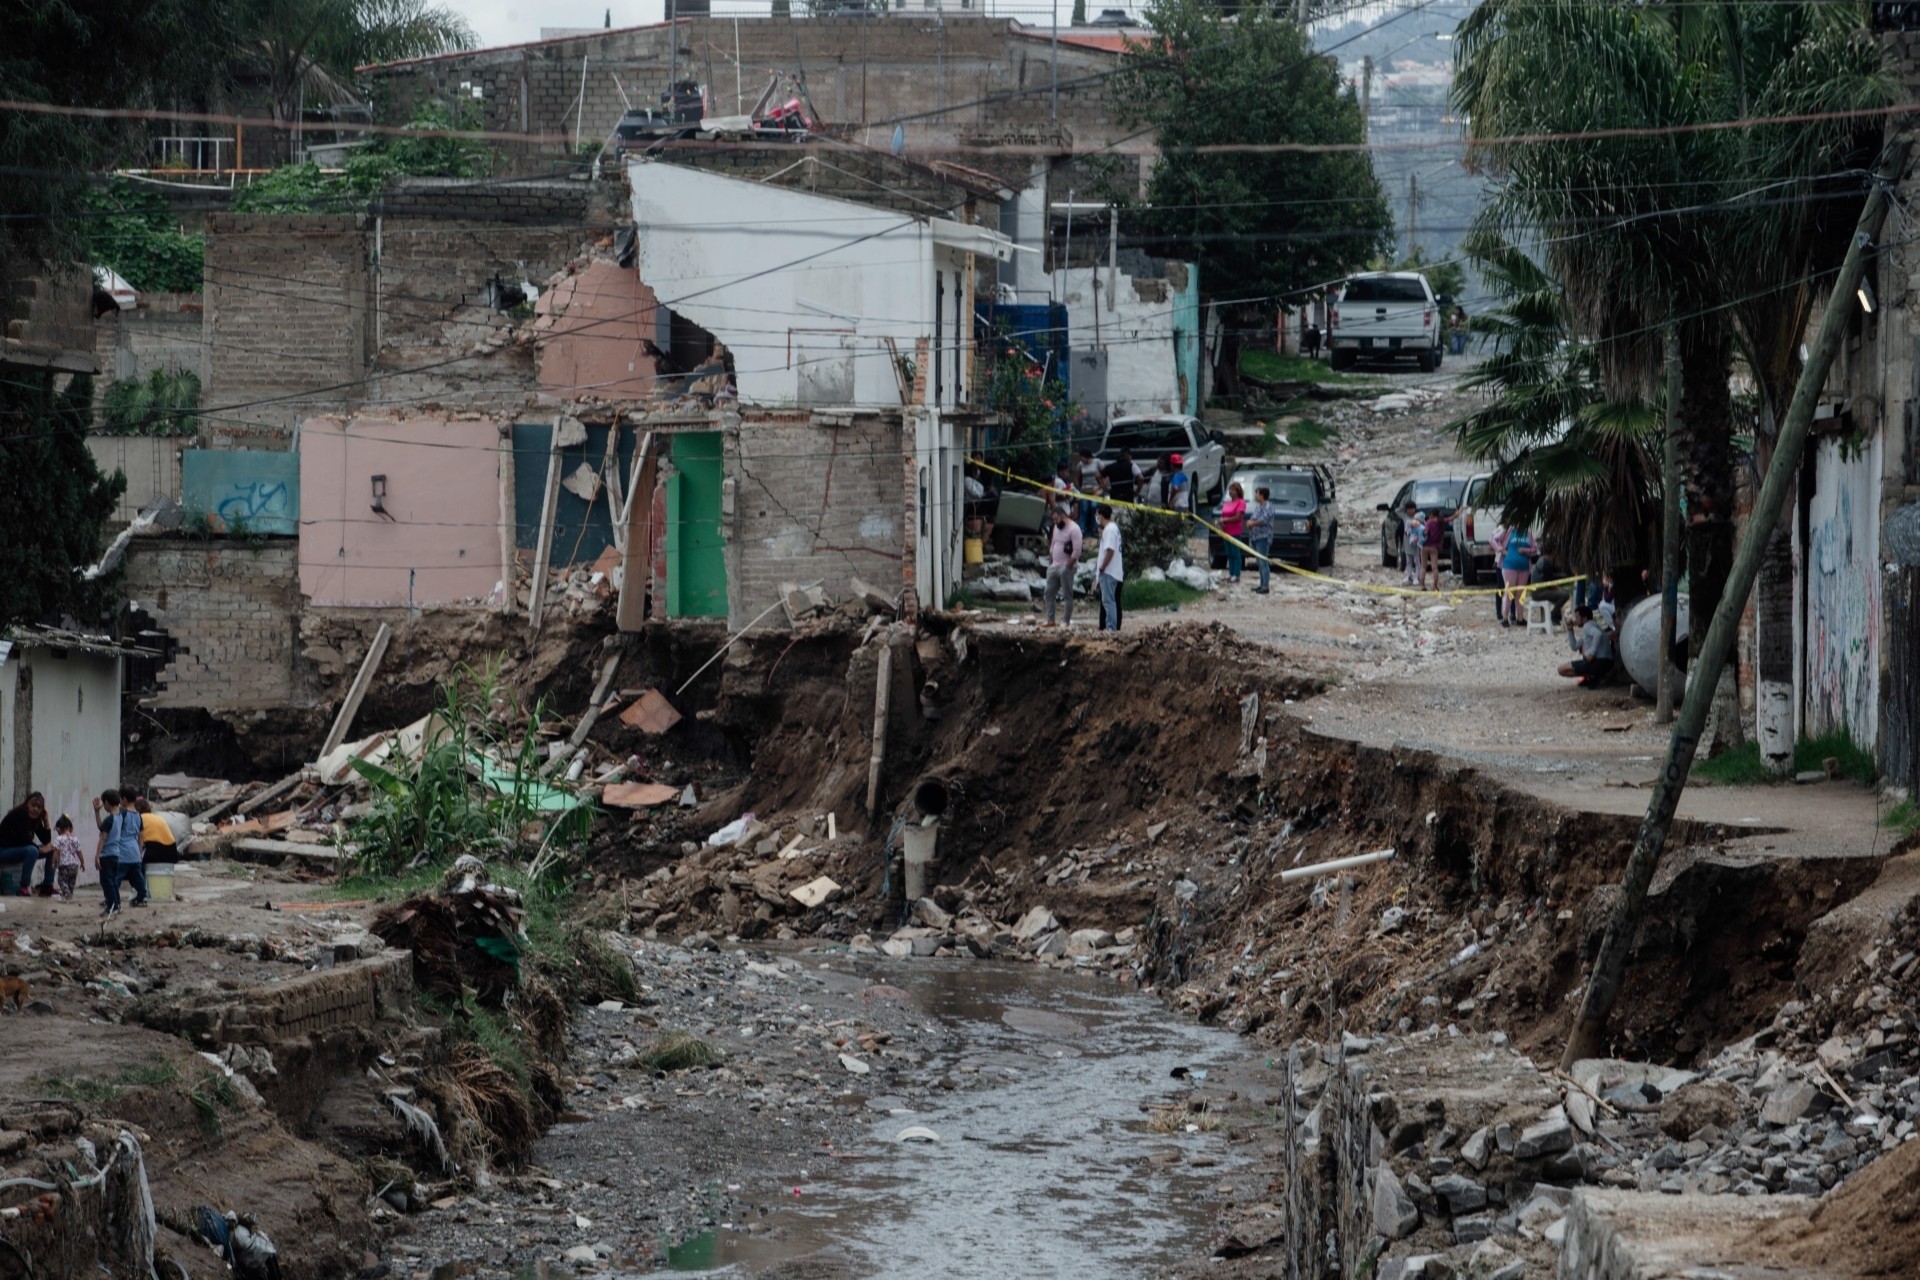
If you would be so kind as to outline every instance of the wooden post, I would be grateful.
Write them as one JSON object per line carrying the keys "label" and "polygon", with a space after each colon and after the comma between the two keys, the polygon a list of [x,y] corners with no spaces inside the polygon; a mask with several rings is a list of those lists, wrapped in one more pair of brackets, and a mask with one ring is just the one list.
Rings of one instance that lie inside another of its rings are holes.
{"label": "wooden post", "polygon": [[605,660],[590,697],[590,701],[570,737],[566,747],[553,755],[541,771],[543,775],[552,775],[575,754],[580,750],[597,721],[609,696],[621,655],[616,652]]}
{"label": "wooden post", "polygon": [[340,746],[350,728],[391,639],[391,627],[383,621],[377,632],[320,750],[318,758],[324,758]]}
{"label": "wooden post", "polygon": [[529,613],[530,633],[536,636],[541,626],[549,567],[555,533],[554,527],[561,477],[560,427],[556,422],[550,440],[547,481],[543,500],[533,572]]}
{"label": "wooden post", "polygon": [[624,529],[623,566],[617,597],[616,623],[620,631],[639,631],[646,619],[645,603],[651,575],[653,551],[651,510],[655,471],[652,455],[654,435],[648,431],[637,444],[624,511],[619,522]]}
{"label": "wooden post", "polygon": [[1677,333],[1670,325],[1665,340],[1666,380],[1666,425],[1662,456],[1663,515],[1660,639],[1658,649],[1656,724],[1670,724],[1674,718],[1674,682],[1673,655],[1676,643],[1679,542],[1681,536],[1680,483],[1677,433],[1681,375]]}
{"label": "wooden post", "polygon": [[1629,950],[1640,932],[1648,889],[1704,730],[1711,705],[1765,551],[1800,462],[1824,380],[1851,323],[1851,304],[1890,203],[1889,193],[1903,174],[1907,143],[1897,140],[1888,148],[1828,296],[1828,302],[1781,427],[1774,451],[1703,644],[1692,639],[1699,622],[1690,618],[1690,647],[1694,653],[1686,694],[1647,811],[1631,853],[1561,1062],[1564,1071],[1579,1059],[1604,1056],[1607,1020],[1620,995]]}
{"label": "wooden post", "polygon": [[877,662],[873,744],[870,765],[866,806],[870,815],[876,814],[884,762],[890,703],[890,689],[892,673],[892,651],[890,645],[882,645]]}
{"label": "wooden post", "polygon": [[512,436],[511,423],[500,426],[501,443],[498,451],[499,543],[503,592],[499,607],[501,612],[510,612],[514,609],[517,596],[517,509],[515,493],[515,465]]}

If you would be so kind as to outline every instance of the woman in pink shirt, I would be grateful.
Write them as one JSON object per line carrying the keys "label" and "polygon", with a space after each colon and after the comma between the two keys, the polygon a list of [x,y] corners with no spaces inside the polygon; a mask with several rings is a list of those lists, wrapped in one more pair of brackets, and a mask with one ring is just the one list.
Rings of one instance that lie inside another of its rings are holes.
{"label": "woman in pink shirt", "polygon": [[1226,538],[1226,551],[1228,579],[1229,583],[1239,583],[1243,567],[1243,553],[1236,541],[1244,537],[1245,517],[1247,507],[1243,487],[1237,482],[1229,486],[1228,496],[1219,509],[1219,525]]}

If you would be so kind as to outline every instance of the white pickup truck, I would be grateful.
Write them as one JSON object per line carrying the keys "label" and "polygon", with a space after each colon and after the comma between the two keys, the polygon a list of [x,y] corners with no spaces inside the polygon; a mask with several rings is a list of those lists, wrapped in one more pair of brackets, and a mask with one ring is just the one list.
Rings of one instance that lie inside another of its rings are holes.
{"label": "white pickup truck", "polygon": [[1152,471],[1162,456],[1178,453],[1182,458],[1182,468],[1191,478],[1195,492],[1202,504],[1220,495],[1225,477],[1227,452],[1221,433],[1208,430],[1199,420],[1183,415],[1160,415],[1144,417],[1123,417],[1114,419],[1095,457],[1103,464],[1116,460],[1123,449],[1131,452],[1136,466]]}
{"label": "white pickup truck", "polygon": [[1492,476],[1490,472],[1469,477],[1461,500],[1452,518],[1453,571],[1458,575],[1463,586],[1475,586],[1485,577],[1497,583],[1496,556],[1491,540],[1502,524],[1502,509],[1490,504],[1488,495]]}
{"label": "white pickup truck", "polygon": [[1359,360],[1391,360],[1413,357],[1422,371],[1438,370],[1443,360],[1444,326],[1442,308],[1424,275],[1416,272],[1376,272],[1353,276],[1345,282],[1340,296],[1329,304],[1330,359],[1333,370],[1349,369]]}

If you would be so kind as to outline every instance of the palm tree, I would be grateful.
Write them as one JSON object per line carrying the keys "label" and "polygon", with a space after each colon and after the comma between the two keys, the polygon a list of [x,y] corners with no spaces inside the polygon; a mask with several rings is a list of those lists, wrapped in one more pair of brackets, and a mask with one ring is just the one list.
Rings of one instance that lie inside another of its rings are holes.
{"label": "palm tree", "polygon": [[1646,560],[1659,514],[1658,462],[1651,451],[1659,418],[1647,402],[1609,400],[1604,396],[1596,348],[1575,336],[1566,292],[1537,261],[1507,242],[1475,234],[1464,247],[1500,302],[1475,318],[1475,328],[1492,349],[1462,387],[1490,394],[1489,402],[1453,425],[1465,453],[1493,463],[1492,497],[1503,503],[1508,521],[1540,530],[1550,543],[1556,564],[1587,571]]}
{"label": "palm tree", "polygon": [[304,93],[319,100],[336,101],[349,85],[355,69],[365,64],[471,47],[475,40],[471,28],[456,11],[421,0],[242,0],[243,57],[262,66],[268,79],[274,119],[285,121],[296,119]]}
{"label": "palm tree", "polygon": [[[1730,373],[1737,348],[1754,372],[1766,410],[1782,411],[1796,371],[1798,344],[1818,291],[1818,273],[1839,258],[1865,189],[1857,174],[1873,159],[1879,123],[1855,119],[1689,130],[1732,121],[1841,112],[1889,103],[1894,93],[1862,4],[1764,0],[1631,4],[1570,0],[1484,0],[1461,26],[1456,41],[1455,104],[1470,117],[1470,159],[1503,181],[1482,219],[1483,229],[1518,241],[1538,236],[1548,268],[1565,284],[1569,319],[1595,346],[1600,383],[1611,397],[1651,400],[1660,371],[1663,332],[1674,328],[1682,366],[1677,430],[1686,484],[1692,607],[1704,615],[1716,607],[1731,561],[1734,470]],[[1560,133],[1588,135],[1563,141],[1526,140]]]}

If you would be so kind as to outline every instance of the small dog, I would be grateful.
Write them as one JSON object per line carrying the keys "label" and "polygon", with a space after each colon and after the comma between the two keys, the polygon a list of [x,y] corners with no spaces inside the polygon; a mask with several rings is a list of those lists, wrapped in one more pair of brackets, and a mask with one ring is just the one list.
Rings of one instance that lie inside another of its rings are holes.
{"label": "small dog", "polygon": [[25,1004],[31,999],[29,983],[23,978],[13,977],[0,977],[0,1010],[4,1010],[8,1003],[12,1003],[15,1012],[23,1012]]}

